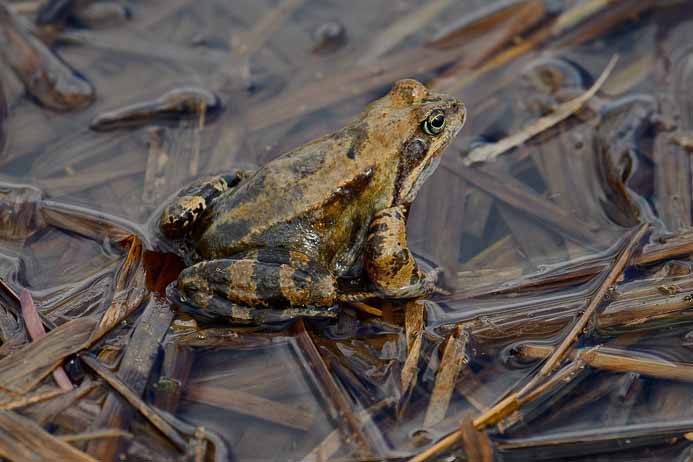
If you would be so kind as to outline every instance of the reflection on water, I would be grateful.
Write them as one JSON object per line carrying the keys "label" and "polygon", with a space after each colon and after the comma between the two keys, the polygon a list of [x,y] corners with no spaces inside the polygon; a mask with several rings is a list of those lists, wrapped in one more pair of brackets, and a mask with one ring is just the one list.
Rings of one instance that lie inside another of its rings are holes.
{"label": "reflection on water", "polygon": [[[259,165],[296,146],[341,127],[400,78],[414,77],[463,99],[469,111],[468,123],[415,201],[408,221],[409,243],[421,260],[442,268],[442,281],[451,294],[420,303],[376,303],[370,307],[344,305],[338,319],[283,324],[264,328],[208,324],[178,312],[157,360],[145,368],[147,401],[219,436],[235,460],[374,460],[411,457],[457,428],[464,416],[477,416],[535,373],[542,346],[557,345],[594,293],[638,222],[651,222],[649,240],[607,297],[577,348],[590,354],[570,377],[487,432],[501,460],[561,460],[567,456],[616,460],[686,458],[690,450],[680,437],[690,432],[691,265],[693,106],[690,2],[477,1],[320,2],[308,0],[219,1],[149,0],[141,2],[97,2],[101,9],[43,13],[48,26],[30,25],[37,12],[35,2],[1,2],[17,14],[0,13],[0,28],[7,36],[0,72],[0,278],[13,289],[30,288],[49,326],[112,309],[112,298],[146,287],[137,275],[143,270],[124,238],[134,231],[149,249],[157,242],[147,222],[164,201],[182,186],[200,176]],[[574,115],[491,163],[466,167],[460,159],[473,148],[503,139],[588,89],[615,53],[620,61],[598,95]],[[172,460],[177,450],[142,420],[132,426],[135,437],[111,452],[127,451],[132,460]],[[102,389],[52,423],[72,433],[93,429],[106,389]],[[181,263],[151,252],[144,257],[148,290],[161,291],[179,272]],[[116,365],[127,349],[135,316],[92,349],[105,364]],[[27,81],[30,65],[55,70],[56,81]],[[607,351],[631,365],[624,371],[603,362]],[[33,46],[26,50],[15,44],[28,33]],[[3,344],[10,334],[0,326]]]}

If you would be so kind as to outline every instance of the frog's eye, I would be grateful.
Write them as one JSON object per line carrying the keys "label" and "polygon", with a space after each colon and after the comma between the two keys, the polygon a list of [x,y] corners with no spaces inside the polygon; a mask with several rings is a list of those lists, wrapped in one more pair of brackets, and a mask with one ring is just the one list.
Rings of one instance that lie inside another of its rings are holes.
{"label": "frog's eye", "polygon": [[422,124],[422,128],[425,133],[429,135],[435,135],[440,134],[443,130],[446,123],[444,111],[437,110],[432,112]]}

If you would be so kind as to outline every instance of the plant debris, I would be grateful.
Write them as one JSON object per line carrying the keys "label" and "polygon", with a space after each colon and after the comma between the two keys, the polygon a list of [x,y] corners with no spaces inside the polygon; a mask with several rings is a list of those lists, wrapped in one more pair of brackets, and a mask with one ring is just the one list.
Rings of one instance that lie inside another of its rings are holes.
{"label": "plant debris", "polygon": [[[145,2],[0,0],[0,269],[0,458],[12,461],[195,461],[301,460],[305,462],[475,460],[684,460],[690,456],[693,324],[693,163],[690,2],[582,0],[395,1],[318,2],[314,0],[260,0],[239,5],[226,1],[152,0]],[[439,274],[437,292],[423,300],[385,300],[358,279],[339,281],[350,289],[323,319],[291,319],[286,310],[269,324],[231,324],[179,309],[164,295],[186,263],[162,247],[154,222],[168,198],[200,176],[252,170],[288,150],[344,126],[399,79],[415,77],[434,90],[460,97],[469,111],[469,121],[408,210],[408,243],[422,268]]]}

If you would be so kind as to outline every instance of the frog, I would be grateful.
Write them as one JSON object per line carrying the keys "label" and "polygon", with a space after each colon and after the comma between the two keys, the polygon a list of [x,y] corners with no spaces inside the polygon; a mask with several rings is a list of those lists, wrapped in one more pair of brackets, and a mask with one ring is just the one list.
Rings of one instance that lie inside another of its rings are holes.
{"label": "frog", "polygon": [[340,281],[362,278],[367,286],[363,293],[394,300],[424,297],[436,293],[437,270],[425,271],[419,265],[407,244],[406,223],[410,207],[422,185],[438,166],[443,152],[464,126],[467,115],[465,104],[459,98],[428,90],[424,84],[412,79],[403,79],[395,83],[387,94],[369,104],[360,116],[339,130],[284,153],[253,171],[240,170],[201,179],[184,188],[163,207],[158,220],[159,233],[169,242],[174,242],[186,265],[170,288],[169,296],[195,310],[250,320],[262,312],[283,313],[284,317],[320,315],[344,300],[355,300],[359,296],[344,289]]}

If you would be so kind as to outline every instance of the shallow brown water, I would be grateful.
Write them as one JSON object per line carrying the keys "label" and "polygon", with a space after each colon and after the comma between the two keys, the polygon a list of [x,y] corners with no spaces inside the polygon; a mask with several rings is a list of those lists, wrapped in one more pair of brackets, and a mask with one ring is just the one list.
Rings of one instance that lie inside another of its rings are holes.
{"label": "shallow brown water", "polygon": [[[57,54],[95,88],[94,102],[72,111],[55,111],[28,94],[8,64],[0,65],[0,278],[13,289],[30,288],[42,314],[55,326],[75,317],[102,314],[118,291],[118,277],[128,249],[120,240],[133,232],[150,248],[156,244],[147,222],[168,197],[197,176],[264,163],[291,148],[343,126],[398,79],[412,76],[463,99],[469,111],[468,123],[414,203],[408,225],[410,246],[425,265],[441,267],[449,295],[411,304],[375,303],[383,316],[372,316],[347,305],[334,321],[308,321],[262,329],[200,323],[179,312],[162,342],[161,352],[139,388],[147,401],[220,435],[234,461],[407,460],[523,384],[536,373],[539,361],[520,354],[524,345],[557,345],[599,285],[640,221],[652,224],[644,250],[618,281],[575,348],[602,345],[624,357],[671,365],[658,375],[645,368],[622,371],[586,364],[562,384],[486,431],[497,460],[688,460],[691,456],[691,318],[692,181],[693,71],[693,2],[618,1],[591,15],[583,7],[610,2],[551,1],[504,2],[512,15],[494,14],[484,1],[298,1],[149,0],[130,3],[131,18],[96,24],[74,19],[42,36]],[[603,88],[579,113],[488,164],[466,167],[461,160],[473,147],[500,140],[589,88],[615,53],[620,59]],[[89,129],[94,118],[114,109],[153,100],[176,88],[198,88],[215,93],[224,108],[152,120],[105,132]],[[79,446],[94,454],[128,454],[128,460],[176,460],[177,451],[135,414],[134,439],[107,449]],[[122,326],[91,350],[107,365],[116,366],[128,348],[131,323]],[[94,430],[106,389],[82,401],[81,428],[68,428],[65,418],[52,429],[58,433]],[[154,293],[175,277],[176,265],[154,254],[146,256],[149,287]],[[405,332],[405,318],[424,307],[424,331]],[[446,460],[463,460],[472,443],[468,437]],[[11,2],[28,19],[34,18],[31,2]],[[442,365],[451,344],[458,345],[460,357]],[[459,367],[446,388],[441,370]],[[420,348],[407,387],[412,348]]]}

